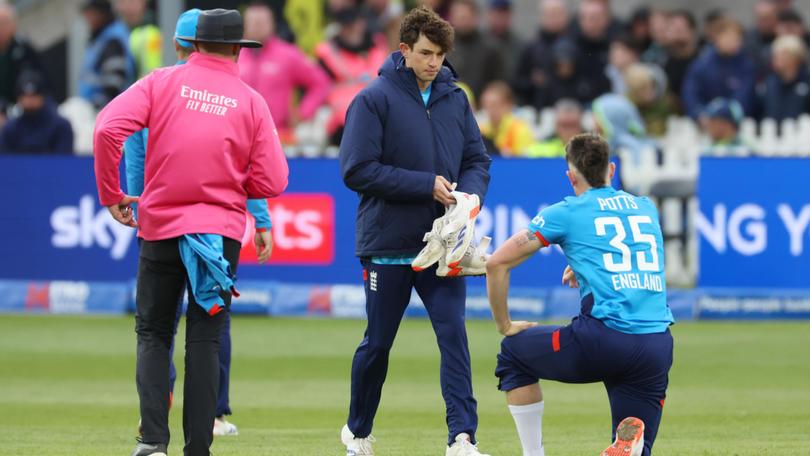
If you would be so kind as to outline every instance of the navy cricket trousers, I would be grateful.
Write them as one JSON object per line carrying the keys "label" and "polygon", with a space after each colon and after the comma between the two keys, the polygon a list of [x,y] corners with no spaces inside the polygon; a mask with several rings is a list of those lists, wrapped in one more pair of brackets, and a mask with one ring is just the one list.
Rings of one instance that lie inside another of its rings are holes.
{"label": "navy cricket trousers", "polygon": [[668,382],[668,374],[673,361],[673,340],[669,330],[660,333],[644,334],[627,334],[611,329],[589,314],[588,295],[582,313],[566,326],[538,326],[503,339],[495,376],[500,378],[499,389],[506,391],[537,383],[539,378],[569,383],[584,383],[603,382],[610,402],[613,436],[620,421],[629,416],[637,417],[645,423],[643,456],[649,456],[660,424]]}
{"label": "navy cricket trousers", "polygon": [[414,288],[423,301],[435,333],[441,356],[440,367],[441,390],[446,406],[446,419],[449,432],[448,443],[461,433],[468,433],[474,443],[477,426],[477,404],[472,391],[470,358],[465,323],[466,282],[464,278],[441,278],[436,276],[436,266],[421,272],[414,272],[409,265],[381,265],[362,260],[366,301],[367,325],[364,337],[354,356],[352,366],[351,398],[348,427],[357,438],[365,438],[371,433],[374,418],[380,401],[383,384],[386,377],[390,352],[399,326]]}

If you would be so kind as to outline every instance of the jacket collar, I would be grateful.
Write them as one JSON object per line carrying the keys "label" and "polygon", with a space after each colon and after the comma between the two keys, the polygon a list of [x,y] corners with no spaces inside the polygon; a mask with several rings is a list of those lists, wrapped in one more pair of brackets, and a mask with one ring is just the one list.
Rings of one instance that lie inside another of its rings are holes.
{"label": "jacket collar", "polygon": [[[382,65],[379,74],[388,76],[409,93],[421,104],[423,103],[413,70],[406,66],[404,57],[400,51],[395,51],[390,56]],[[444,63],[432,85],[432,90],[429,104],[458,89],[454,82],[458,76],[456,71],[446,59]]]}
{"label": "jacket collar", "polygon": [[238,67],[236,62],[226,58],[207,54],[203,54],[199,52],[194,52],[189,58],[187,62],[190,66],[198,66],[221,71],[234,75],[238,75]]}

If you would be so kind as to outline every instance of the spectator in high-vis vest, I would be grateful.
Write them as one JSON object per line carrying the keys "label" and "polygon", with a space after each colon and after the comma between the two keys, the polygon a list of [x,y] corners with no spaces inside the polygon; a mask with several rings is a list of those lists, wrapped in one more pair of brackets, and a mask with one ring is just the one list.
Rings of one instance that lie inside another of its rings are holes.
{"label": "spectator in high-vis vest", "polygon": [[[325,103],[331,86],[329,78],[324,70],[312,61],[294,45],[286,42],[277,36],[273,11],[267,5],[257,4],[248,7],[244,12],[245,30],[245,37],[265,44],[261,49],[242,49],[239,60],[240,77],[257,91],[266,101],[283,141],[288,137],[298,121],[311,119],[319,107]],[[304,89],[300,102],[293,103],[295,89]]]}
{"label": "spectator in high-vis vest", "polygon": [[502,81],[491,82],[485,89],[481,97],[481,105],[489,120],[481,125],[481,133],[490,154],[512,157],[523,156],[533,141],[533,135],[531,127],[524,121],[514,116],[513,111],[515,107],[514,96],[508,84]]}
{"label": "spectator in high-vis vest", "polygon": [[134,61],[129,50],[129,30],[123,22],[115,18],[110,2],[106,0],[89,0],[84,5],[82,10],[84,18],[90,29],[91,36],[85,52],[78,85],[78,94],[98,109],[102,108],[111,100],[126,89],[135,79],[136,74]]}
{"label": "spectator in high-vis vest", "polygon": [[356,95],[377,76],[381,65],[388,55],[387,43],[384,36],[370,33],[367,20],[359,7],[348,7],[335,12],[334,18],[339,28],[335,37],[319,44],[316,48],[316,56],[334,83],[327,100],[332,112],[326,128],[332,145],[339,145],[342,137],[348,107]]}
{"label": "spectator in high-vis vest", "polygon": [[116,0],[115,5],[116,10],[130,31],[129,40],[130,50],[136,65],[137,74],[139,78],[144,76],[153,70],[162,66],[162,38],[160,30],[153,22],[152,16],[147,9],[147,0]]}
{"label": "spectator in high-vis vest", "polygon": [[526,158],[561,158],[565,157],[565,146],[571,138],[584,132],[582,125],[582,107],[577,101],[569,99],[562,99],[555,104],[554,111],[554,117],[555,121],[554,132],[540,141],[530,146],[526,154]]}

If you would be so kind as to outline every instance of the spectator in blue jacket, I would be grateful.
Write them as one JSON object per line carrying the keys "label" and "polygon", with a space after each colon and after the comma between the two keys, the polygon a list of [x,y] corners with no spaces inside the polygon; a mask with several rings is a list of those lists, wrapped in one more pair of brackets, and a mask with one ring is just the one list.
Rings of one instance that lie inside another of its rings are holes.
{"label": "spectator in blue jacket", "polygon": [[70,123],[58,114],[54,102],[46,95],[44,77],[38,72],[26,72],[21,75],[17,83],[17,102],[23,113],[18,117],[11,119],[5,124],[0,132],[0,153],[37,154],[73,154],[73,132]]}
{"label": "spectator in blue jacket", "polygon": [[691,65],[685,78],[682,90],[683,103],[687,114],[694,119],[698,118],[708,103],[719,97],[735,99],[740,103],[746,113],[751,113],[753,106],[753,99],[755,79],[755,66],[750,56],[743,51],[743,27],[732,19],[722,18],[714,28],[713,43],[705,48],[700,55]]}
{"label": "spectator in blue jacket", "polygon": [[798,36],[786,35],[775,40],[772,46],[771,71],[757,89],[757,114],[759,118],[770,118],[780,121],[789,118],[796,118],[805,113],[810,113],[810,72],[805,64],[807,52],[805,44]]}
{"label": "spectator in blue jacket", "polygon": [[478,195],[482,202],[488,188],[490,162],[471,108],[463,91],[455,84],[456,72],[443,60],[453,45],[453,33],[450,25],[425,6],[412,10],[403,20],[400,31],[400,50],[390,55],[382,65],[378,77],[359,93],[348,110],[345,131],[340,148],[341,173],[345,184],[360,196],[356,230],[356,253],[362,262],[366,296],[367,330],[353,358],[351,397],[348,421],[340,434],[349,454],[373,454],[370,435],[387,370],[388,358],[398,327],[414,288],[423,300],[434,329],[441,354],[440,376],[449,430],[447,455],[481,455],[475,447],[477,423],[476,401],[472,390],[470,360],[464,321],[466,285],[463,277],[438,278],[435,266],[416,273],[410,265],[424,245],[423,235],[431,230],[434,220],[444,214],[445,207],[454,202],[451,183],[457,183],[457,191]]}

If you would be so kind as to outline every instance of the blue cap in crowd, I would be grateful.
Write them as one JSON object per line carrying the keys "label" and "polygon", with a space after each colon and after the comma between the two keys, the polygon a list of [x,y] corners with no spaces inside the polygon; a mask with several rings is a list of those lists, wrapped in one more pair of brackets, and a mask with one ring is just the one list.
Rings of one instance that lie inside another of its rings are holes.
{"label": "blue cap in crowd", "polygon": [[191,42],[177,38],[180,36],[189,36],[193,37],[196,36],[198,19],[201,12],[200,9],[195,8],[183,12],[179,17],[176,24],[176,28],[174,36],[175,39],[179,45],[185,48],[191,48],[194,46]]}
{"label": "blue cap in crowd", "polygon": [[31,70],[26,70],[18,77],[16,85],[16,94],[18,97],[24,95],[44,95],[46,91],[46,85],[45,80],[41,73]]}
{"label": "blue cap in crowd", "polygon": [[489,7],[492,9],[506,10],[510,10],[512,8],[512,4],[511,0],[490,0],[489,3]]}
{"label": "blue cap in crowd", "polygon": [[744,113],[742,107],[738,101],[726,98],[714,98],[705,109],[703,113],[708,118],[717,118],[726,120],[732,123],[736,127],[738,128],[744,117]]}

